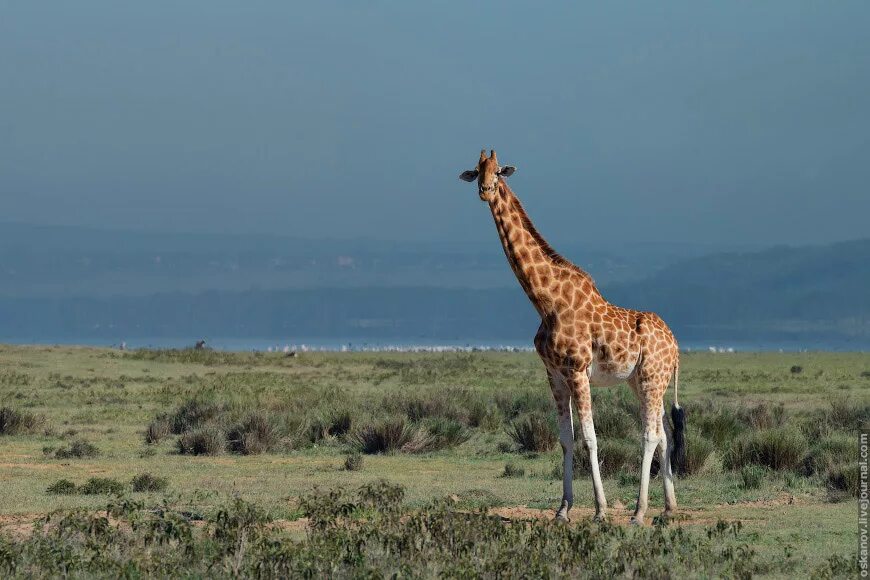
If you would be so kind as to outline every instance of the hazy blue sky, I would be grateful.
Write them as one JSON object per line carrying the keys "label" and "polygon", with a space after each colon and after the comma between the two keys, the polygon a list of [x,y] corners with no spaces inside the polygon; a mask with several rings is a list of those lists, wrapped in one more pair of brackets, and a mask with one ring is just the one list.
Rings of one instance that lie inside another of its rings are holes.
{"label": "hazy blue sky", "polygon": [[662,2],[551,3],[254,1],[42,2],[0,0],[0,220],[188,231],[270,232],[310,237],[496,241],[493,224],[474,187],[457,180],[459,172],[473,165],[481,146],[497,148],[501,161],[519,166],[512,183],[541,230],[554,244],[621,237],[637,240],[692,242],[813,242],[861,237],[870,234],[870,1]]}

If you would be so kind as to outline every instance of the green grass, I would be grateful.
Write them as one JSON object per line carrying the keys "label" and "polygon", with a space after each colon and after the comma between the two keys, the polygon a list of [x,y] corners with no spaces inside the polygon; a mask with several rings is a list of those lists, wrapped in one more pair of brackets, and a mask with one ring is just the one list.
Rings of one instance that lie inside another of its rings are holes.
{"label": "green grass", "polygon": [[[23,417],[39,417],[39,426],[0,436],[0,515],[23,521],[60,509],[105,509],[106,495],[50,493],[46,490],[63,478],[80,487],[93,477],[118,481],[132,498],[159,496],[176,510],[211,516],[238,494],[278,520],[292,520],[301,516],[300,499],[317,488],[353,490],[384,477],[404,488],[403,510],[417,510],[448,496],[461,508],[492,507],[553,510],[561,497],[561,482],[552,476],[562,450],[519,452],[508,429],[539,413],[554,425],[555,412],[541,363],[534,354],[483,353],[455,354],[306,353],[296,359],[272,354],[165,351],[125,353],[98,349],[0,346],[0,402]],[[696,474],[676,481],[679,525],[700,531],[720,519],[740,521],[752,547],[763,559],[775,559],[789,545],[814,568],[833,554],[850,556],[854,543],[853,470],[848,466],[849,440],[870,416],[870,356],[859,354],[689,354],[682,357],[680,396],[688,411],[689,452],[697,449]],[[625,522],[634,504],[640,449],[636,402],[626,385],[594,391],[594,409],[607,495],[615,522]],[[374,448],[357,467],[360,432],[399,419],[411,434],[415,452]],[[587,471],[576,470],[574,520],[592,515],[593,498]],[[216,455],[179,454],[179,438],[202,432],[210,436],[201,444]],[[130,482],[139,474],[170,482],[165,491],[134,491]],[[80,440],[96,446],[97,456],[57,456],[57,449],[81,448]],[[663,504],[660,479],[651,483],[650,516],[655,516]],[[759,485],[744,485],[743,468],[762,465]]]}

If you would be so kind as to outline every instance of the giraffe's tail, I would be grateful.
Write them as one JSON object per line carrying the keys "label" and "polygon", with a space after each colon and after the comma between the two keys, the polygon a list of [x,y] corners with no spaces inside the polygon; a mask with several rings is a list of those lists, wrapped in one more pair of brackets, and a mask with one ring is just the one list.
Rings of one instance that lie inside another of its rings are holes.
{"label": "giraffe's tail", "polygon": [[685,429],[686,418],[685,415],[685,409],[680,406],[678,402],[679,362],[678,360],[674,367],[673,373],[674,385],[674,401],[671,410],[671,418],[673,425],[673,445],[671,451],[671,463],[673,471],[678,475],[684,475],[686,471],[686,452]]}

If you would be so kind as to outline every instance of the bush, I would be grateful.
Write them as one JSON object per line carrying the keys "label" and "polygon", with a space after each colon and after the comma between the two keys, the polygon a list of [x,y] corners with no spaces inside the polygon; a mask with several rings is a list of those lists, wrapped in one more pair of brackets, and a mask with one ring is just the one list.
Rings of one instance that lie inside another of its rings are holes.
{"label": "bush", "polygon": [[742,468],[740,472],[740,487],[746,490],[759,488],[767,472],[766,468],[756,465],[747,465]]}
{"label": "bush", "polygon": [[719,447],[725,446],[740,435],[746,428],[738,415],[730,408],[715,407],[708,401],[704,403],[687,404],[687,416],[691,417],[692,424],[702,435],[711,440]]}
{"label": "bush", "polygon": [[180,454],[199,455],[217,455],[224,451],[225,447],[225,437],[223,432],[216,426],[207,426],[192,431],[183,433],[179,438],[177,442],[177,449]]}
{"label": "bush", "polygon": [[173,434],[181,434],[198,428],[217,417],[224,410],[220,406],[216,404],[195,399],[191,399],[186,402],[176,410],[170,418],[171,428]]}
{"label": "bush", "polygon": [[419,427],[411,424],[403,417],[394,417],[374,424],[366,425],[357,431],[353,437],[354,441],[363,453],[370,454],[396,452],[419,452],[425,449],[429,443],[427,434]]}
{"label": "bush", "polygon": [[835,430],[845,430],[849,432],[857,432],[862,428],[866,428],[870,427],[870,403],[857,403],[846,397],[836,397],[831,402],[831,407],[827,414],[827,421],[831,428]]}
{"label": "bush", "polygon": [[83,440],[76,440],[67,447],[65,446],[60,448],[55,451],[55,457],[59,459],[82,458],[90,458],[97,457],[100,453],[98,448],[90,442]]}
{"label": "bush", "polygon": [[860,485],[860,469],[857,462],[854,462],[835,466],[829,469],[826,475],[826,482],[829,490],[840,492],[844,492],[851,497],[858,497]]}
{"label": "bush", "polygon": [[457,390],[439,391],[430,391],[409,395],[405,395],[396,399],[393,395],[388,395],[385,407],[390,410],[405,414],[410,421],[417,422],[431,418],[447,418],[467,425],[469,421],[469,416],[467,408],[463,403],[463,399],[467,398],[467,394]]}
{"label": "bush", "polygon": [[353,453],[348,455],[345,459],[344,464],[344,469],[348,471],[362,471],[364,464],[364,459],[362,455],[358,453]]}
{"label": "bush", "polygon": [[153,420],[146,429],[145,435],[144,437],[146,444],[156,444],[165,438],[169,436],[172,430],[172,425],[169,417],[165,415],[161,415]]}
{"label": "bush", "polygon": [[427,423],[426,427],[430,437],[430,442],[426,450],[437,450],[455,447],[465,442],[470,438],[471,434],[462,424],[455,420],[444,418],[437,418]]}
{"label": "bush", "polygon": [[505,417],[512,420],[522,415],[529,414],[547,414],[552,413],[555,406],[552,395],[548,392],[540,391],[535,391],[531,392],[527,391],[519,394],[511,393],[498,393],[495,397],[495,403]]}
{"label": "bush", "polygon": [[802,432],[792,427],[783,427],[761,431],[747,433],[737,439],[725,455],[725,467],[731,469],[738,469],[748,465],[760,465],[775,470],[793,470],[801,466],[808,445],[805,437]]}
{"label": "bush", "polygon": [[475,398],[470,404],[469,409],[468,426],[479,428],[485,431],[494,431],[499,429],[502,425],[503,421],[503,417],[498,407],[494,405],[488,404],[479,398]]}
{"label": "bush", "polygon": [[72,495],[77,493],[77,488],[74,483],[66,479],[60,479],[47,488],[46,493],[58,495]]}
{"label": "bush", "polygon": [[316,443],[326,438],[343,436],[350,432],[352,425],[352,414],[346,410],[340,411],[332,411],[322,416],[316,418],[308,425],[308,440],[312,443]]}
{"label": "bush", "polygon": [[552,450],[557,443],[558,439],[555,428],[550,420],[541,413],[529,414],[523,418],[512,421],[507,428],[507,433],[521,451],[534,452],[543,452]]}
{"label": "bush", "polygon": [[771,408],[768,404],[763,403],[753,407],[746,413],[745,422],[754,429],[770,429],[782,425],[784,418],[784,407],[781,405]]}
{"label": "bush", "polygon": [[259,454],[271,450],[277,443],[279,439],[277,429],[269,416],[261,412],[254,412],[249,415],[241,422],[228,431],[226,437],[229,450],[235,453],[246,455]]}
{"label": "bush", "polygon": [[686,438],[686,454],[685,475],[693,475],[701,472],[708,459],[712,454],[714,450],[714,446],[712,442],[700,435],[690,432]]}
{"label": "bush", "polygon": [[328,424],[328,435],[335,437],[339,437],[347,434],[351,431],[353,423],[353,418],[351,412],[347,410],[341,410],[339,411],[334,411],[330,414]]}
{"label": "bush", "polygon": [[120,495],[124,493],[125,489],[124,484],[117,480],[110,478],[91,477],[85,484],[78,488],[78,493],[84,495],[100,495],[107,494]]}
{"label": "bush", "polygon": [[[641,464],[641,451],[638,443],[619,439],[603,439],[598,441],[598,449],[599,469],[602,477],[609,477],[617,475],[620,471],[639,472]],[[591,465],[589,455],[585,445],[582,441],[577,441],[574,446],[573,457],[573,479],[588,478],[591,473]],[[562,462],[556,466],[560,478],[562,473]]]}
{"label": "bush", "polygon": [[502,475],[502,477],[507,478],[519,478],[524,477],[526,473],[524,468],[513,463],[507,463],[504,468]]}
{"label": "bush", "polygon": [[842,433],[837,433],[824,437],[812,447],[804,460],[804,471],[805,475],[823,474],[836,466],[847,463],[854,458],[856,451],[856,442],[854,438]]}
{"label": "bush", "polygon": [[168,482],[166,478],[155,476],[146,472],[135,476],[131,482],[132,488],[134,492],[158,492],[166,489]]}
{"label": "bush", "polygon": [[31,433],[37,430],[42,422],[41,418],[24,411],[19,411],[9,407],[2,407],[0,410],[0,435],[13,435],[27,433]]}
{"label": "bush", "polygon": [[640,431],[637,426],[639,423],[636,417],[631,415],[620,406],[611,403],[615,401],[605,400],[596,407],[594,405],[594,425],[597,437],[604,439],[614,438],[615,439],[622,439],[634,436],[639,435]]}

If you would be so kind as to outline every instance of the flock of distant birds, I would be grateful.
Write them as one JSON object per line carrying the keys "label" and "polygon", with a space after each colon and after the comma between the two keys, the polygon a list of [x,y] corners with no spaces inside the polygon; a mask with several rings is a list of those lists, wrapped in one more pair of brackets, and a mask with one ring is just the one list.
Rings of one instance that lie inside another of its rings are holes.
{"label": "flock of distant birds", "polygon": [[[459,353],[482,352],[500,352],[513,353],[534,351],[534,346],[480,345],[370,345],[366,344],[358,345],[348,343],[336,348],[329,346],[289,345],[291,344],[270,346],[263,351],[254,348],[251,352],[282,353],[288,357],[297,357],[300,353],[313,352],[397,352],[420,353]],[[731,347],[724,347],[710,346],[707,350],[711,353],[734,353],[735,349]],[[195,342],[192,348],[196,350],[203,350],[210,349],[205,340],[201,339]],[[121,341],[117,347],[121,350],[127,350],[127,345],[125,341]],[[692,349],[684,349],[683,352],[691,352]]]}

